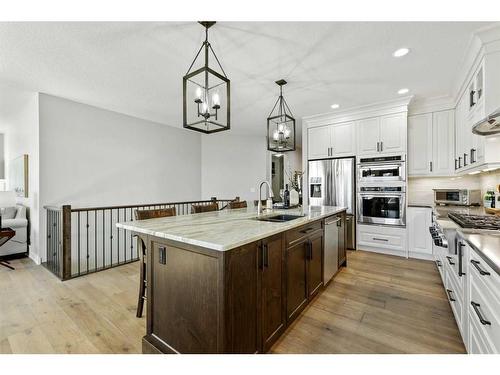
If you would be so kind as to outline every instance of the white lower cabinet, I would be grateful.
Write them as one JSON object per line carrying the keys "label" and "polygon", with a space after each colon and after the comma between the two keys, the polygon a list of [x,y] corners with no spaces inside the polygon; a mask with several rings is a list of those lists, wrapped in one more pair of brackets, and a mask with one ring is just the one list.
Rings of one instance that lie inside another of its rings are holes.
{"label": "white lower cabinet", "polygon": [[358,224],[357,227],[357,244],[359,249],[403,256],[406,256],[406,244],[407,240],[406,235],[406,228],[374,225]]}
{"label": "white lower cabinet", "polygon": [[462,276],[459,275],[459,256],[444,252],[434,250],[435,260],[443,280],[443,285],[466,348],[469,354],[500,354],[500,277],[466,241],[459,236],[457,240],[457,245],[462,247]]}
{"label": "white lower cabinet", "polygon": [[432,259],[433,249],[433,242],[429,232],[429,228],[432,222],[432,209],[429,207],[408,207],[407,212],[408,243],[409,257],[428,259]]}
{"label": "white lower cabinet", "polygon": [[470,261],[468,265],[469,274],[468,283],[468,295],[469,297],[467,305],[469,316],[469,332],[468,349],[470,354],[491,353],[500,353],[500,277],[471,247],[467,246],[470,253]]}

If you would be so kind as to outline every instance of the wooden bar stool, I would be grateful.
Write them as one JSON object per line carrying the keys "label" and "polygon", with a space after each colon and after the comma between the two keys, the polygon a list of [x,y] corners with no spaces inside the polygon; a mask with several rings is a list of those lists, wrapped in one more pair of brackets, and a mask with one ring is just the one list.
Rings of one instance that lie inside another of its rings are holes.
{"label": "wooden bar stool", "polygon": [[[144,302],[146,299],[146,287],[147,283],[146,260],[147,259],[146,252],[146,245],[142,239],[138,237],[140,245],[140,279],[139,292],[136,317],[137,316],[138,318],[142,317]],[[172,208],[168,208],[145,210],[135,210],[135,220],[143,220],[166,217],[172,216],[176,216],[176,211],[175,207],[170,207]]]}
{"label": "wooden bar stool", "polygon": [[211,203],[204,205],[192,205],[191,208],[191,212],[192,214],[201,213],[205,212],[218,211],[218,204],[214,202],[215,203]]}
{"label": "wooden bar stool", "polygon": [[233,202],[229,202],[228,206],[230,209],[234,209],[247,208],[247,201],[231,201]]}

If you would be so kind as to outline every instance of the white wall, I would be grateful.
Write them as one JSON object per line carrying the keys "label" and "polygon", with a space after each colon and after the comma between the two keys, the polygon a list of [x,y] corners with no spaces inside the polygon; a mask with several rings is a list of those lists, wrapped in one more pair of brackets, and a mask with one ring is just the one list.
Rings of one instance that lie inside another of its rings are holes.
{"label": "white wall", "polygon": [[[39,105],[40,137],[40,206],[70,204],[75,207],[98,206],[192,200],[201,199],[201,177],[200,162],[201,136],[197,133],[155,123],[40,93]],[[40,220],[44,235],[45,212],[41,212]]]}
{"label": "white wall", "polygon": [[226,133],[217,133],[202,136],[201,151],[201,174],[202,198],[207,199],[213,196],[226,199],[238,196],[243,200],[247,200],[249,205],[253,205],[253,200],[258,199],[258,184],[268,178],[268,154],[266,146],[266,138],[262,136],[253,136],[247,135],[243,136]]}
{"label": "white wall", "polygon": [[[0,86],[0,133],[4,134],[5,160],[5,175],[7,179],[9,175],[9,162],[14,159],[24,154],[28,154],[29,158],[29,167],[28,186],[29,198],[18,198],[18,203],[25,205],[28,209],[30,221],[30,238],[31,242],[30,251],[30,257],[38,263],[40,250],[39,245],[39,175],[38,171],[39,157],[38,108],[38,94],[33,92],[29,92],[6,86]],[[7,180],[7,190],[9,188]]]}

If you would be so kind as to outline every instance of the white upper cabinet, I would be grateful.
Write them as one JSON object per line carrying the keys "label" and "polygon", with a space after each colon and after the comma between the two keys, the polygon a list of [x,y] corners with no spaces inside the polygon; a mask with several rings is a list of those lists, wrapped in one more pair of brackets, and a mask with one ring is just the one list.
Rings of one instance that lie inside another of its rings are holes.
{"label": "white upper cabinet", "polygon": [[357,122],[358,154],[361,156],[368,155],[389,154],[402,153],[406,152],[407,113],[398,113],[396,114],[388,115],[375,118],[361,120]]}
{"label": "white upper cabinet", "polygon": [[364,155],[375,154],[379,152],[380,122],[380,118],[369,118],[357,122],[358,153],[358,155]]}
{"label": "white upper cabinet", "polygon": [[308,128],[308,153],[309,159],[314,159],[325,158],[329,157],[331,144],[330,143],[330,126],[324,126],[320,127]]}
{"label": "white upper cabinet", "polygon": [[406,152],[407,121],[407,116],[405,112],[396,114],[384,116],[380,118],[380,152],[385,153],[402,153]]}
{"label": "white upper cabinet", "polygon": [[355,122],[346,122],[344,123],[318,127],[313,127],[308,129],[308,160],[332,157],[354,156],[356,153]]}
{"label": "white upper cabinet", "polygon": [[410,176],[427,175],[431,173],[432,159],[432,138],[433,134],[432,129],[432,125],[433,117],[431,113],[408,117],[408,155],[407,159],[408,165],[408,173]]}
{"label": "white upper cabinet", "polygon": [[333,157],[354,156],[356,153],[355,122],[345,122],[347,123],[336,124],[331,127],[331,146],[332,148],[331,153]]}
{"label": "white upper cabinet", "polygon": [[431,170],[432,174],[442,176],[448,176],[454,174],[454,155],[455,151],[454,136],[454,111],[451,110],[433,113],[432,130],[432,151]]}
{"label": "white upper cabinet", "polygon": [[408,174],[411,176],[449,176],[453,174],[455,165],[454,158],[455,143],[454,134],[454,110],[450,110],[411,116],[408,121]]}

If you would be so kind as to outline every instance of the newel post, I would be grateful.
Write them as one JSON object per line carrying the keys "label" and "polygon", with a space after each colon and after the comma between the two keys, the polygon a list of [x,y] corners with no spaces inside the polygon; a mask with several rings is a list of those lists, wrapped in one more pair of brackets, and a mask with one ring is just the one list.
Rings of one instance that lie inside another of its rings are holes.
{"label": "newel post", "polygon": [[61,276],[62,280],[66,280],[71,278],[71,205],[63,205],[62,208],[62,269]]}

